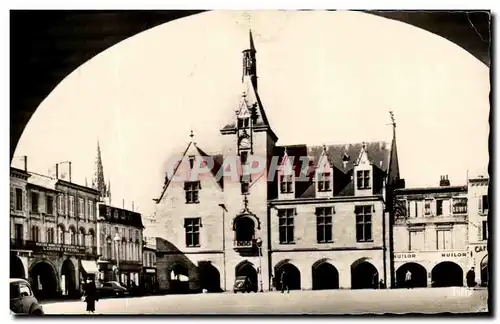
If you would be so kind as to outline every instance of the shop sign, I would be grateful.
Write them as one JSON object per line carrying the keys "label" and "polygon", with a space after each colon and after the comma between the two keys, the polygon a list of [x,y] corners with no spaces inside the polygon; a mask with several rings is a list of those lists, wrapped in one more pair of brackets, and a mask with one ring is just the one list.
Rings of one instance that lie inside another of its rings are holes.
{"label": "shop sign", "polygon": [[474,249],[475,252],[478,253],[485,251],[487,248],[487,246],[485,245],[478,245],[480,246],[475,246]]}
{"label": "shop sign", "polygon": [[398,254],[395,254],[395,258],[398,259],[414,259],[416,258],[416,254],[414,253],[402,253]]}
{"label": "shop sign", "polygon": [[467,257],[468,253],[464,252],[452,252],[448,253],[443,253],[440,255],[444,258],[449,258],[451,257],[456,258]]}
{"label": "shop sign", "polygon": [[156,270],[154,269],[146,269],[146,273],[156,273]]}
{"label": "shop sign", "polygon": [[50,243],[36,242],[35,243],[35,249],[33,249],[37,251],[48,252],[53,252],[62,253],[60,252],[71,254],[85,254],[86,250],[85,247],[80,246],[66,245]]}

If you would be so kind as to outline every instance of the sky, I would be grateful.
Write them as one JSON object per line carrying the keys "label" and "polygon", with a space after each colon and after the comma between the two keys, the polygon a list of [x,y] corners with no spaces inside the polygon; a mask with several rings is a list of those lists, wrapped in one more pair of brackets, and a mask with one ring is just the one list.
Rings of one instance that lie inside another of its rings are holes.
{"label": "sky", "polygon": [[191,139],[189,135],[192,128],[198,146],[208,153],[221,153],[219,130],[233,117],[241,92],[241,51],[248,47],[248,29],[252,28],[257,54],[259,93],[272,128],[279,138],[278,144],[336,144],[369,141],[391,141],[390,110],[396,117],[400,171],[408,187],[436,186],[441,175],[447,174],[452,184],[465,184],[466,176],[486,175],[488,163],[489,107],[489,69],[465,50],[439,36],[406,24],[359,12],[283,11],[212,11],[173,21],[146,31],[123,41],[89,60],[64,79],[40,105],[27,125],[14,154],[13,166],[19,166],[21,156],[27,155],[29,171],[45,174],[56,162],[72,160],[72,181],[81,184],[92,180],[98,140],[100,144],[106,181],[110,180],[114,205],[130,208],[133,200],[135,209],[147,215],[154,211],[153,198],[159,197],[163,185],[166,160],[182,153]]}

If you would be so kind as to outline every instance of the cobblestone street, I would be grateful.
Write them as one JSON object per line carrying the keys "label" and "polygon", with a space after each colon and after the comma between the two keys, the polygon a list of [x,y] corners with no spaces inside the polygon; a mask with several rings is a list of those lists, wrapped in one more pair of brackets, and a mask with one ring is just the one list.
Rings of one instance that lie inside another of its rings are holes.
{"label": "cobblestone street", "polygon": [[[117,299],[104,299],[99,301],[96,306],[97,314],[248,314],[341,314],[386,313],[434,313],[449,312],[453,313],[487,311],[488,290],[479,290],[471,291],[464,288],[421,288],[409,290],[335,290],[313,291],[293,291],[289,294],[277,292],[238,294],[231,293],[153,296]],[[49,303],[44,305],[45,314],[85,314],[85,303],[78,301],[71,302]]]}

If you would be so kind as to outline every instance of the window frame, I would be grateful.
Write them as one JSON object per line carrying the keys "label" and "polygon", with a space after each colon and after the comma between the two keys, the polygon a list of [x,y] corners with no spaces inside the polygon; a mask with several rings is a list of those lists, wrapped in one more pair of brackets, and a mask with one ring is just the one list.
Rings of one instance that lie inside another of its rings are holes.
{"label": "window frame", "polygon": [[371,177],[370,170],[357,170],[356,173],[356,186],[358,190],[371,189]]}
{"label": "window frame", "polygon": [[296,214],[296,208],[283,208],[278,210],[278,227],[279,233],[278,231],[279,244],[295,244],[295,223],[294,219]]}
{"label": "window frame", "polygon": [[[317,207],[315,212],[316,218],[316,239],[319,244],[333,243],[333,221],[334,207]],[[330,238],[328,241],[327,237],[327,232],[329,232]],[[322,233],[323,239],[320,239],[319,233]]]}
{"label": "window frame", "polygon": [[433,200],[431,199],[424,199],[424,216],[431,216],[432,214],[432,205],[431,205]]}
{"label": "window frame", "polygon": [[332,177],[332,173],[330,172],[318,172],[318,175],[317,188],[319,192],[327,192],[332,191],[332,189],[330,184]]}
{"label": "window frame", "polygon": [[15,206],[15,210],[18,211],[22,211],[23,209],[23,190],[20,188],[15,188],[15,200],[16,198]]}
{"label": "window frame", "polygon": [[[452,199],[452,213],[453,215],[460,214],[467,214],[468,210],[468,198],[466,197],[456,197]],[[457,204],[455,203],[459,201],[465,201],[465,204]],[[465,211],[460,211],[461,209]]]}
{"label": "window frame", "polygon": [[483,220],[482,222],[482,226],[481,227],[482,231],[481,240],[483,241],[487,241],[488,239],[488,224],[487,220]]}
{"label": "window frame", "polygon": [[[360,243],[373,242],[373,205],[355,205],[356,229],[356,242]],[[362,238],[360,238],[359,231],[360,225],[362,229]],[[366,233],[369,233],[369,237],[368,239]],[[366,230],[367,227],[369,227],[369,231]],[[369,212],[364,212],[369,209]]]}
{"label": "window frame", "polygon": [[40,212],[39,211],[39,196],[40,196],[38,192],[31,191],[31,212],[36,213]]}
{"label": "window frame", "polygon": [[185,197],[185,203],[188,204],[192,204],[199,203],[199,192],[201,187],[200,182],[201,181],[187,181],[184,183]]}
{"label": "window frame", "polygon": [[293,175],[282,174],[281,176],[280,174],[280,191],[282,194],[286,194],[293,193]]}
{"label": "window frame", "polygon": [[190,217],[188,218],[184,218],[185,238],[185,243],[186,247],[191,248],[201,247],[200,236],[201,222],[201,218],[199,217]]}

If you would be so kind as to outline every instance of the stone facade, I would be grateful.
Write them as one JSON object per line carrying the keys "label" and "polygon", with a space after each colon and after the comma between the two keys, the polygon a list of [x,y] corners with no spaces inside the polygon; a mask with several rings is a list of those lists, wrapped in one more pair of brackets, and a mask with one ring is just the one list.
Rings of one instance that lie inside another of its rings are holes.
{"label": "stone facade", "polygon": [[396,281],[399,287],[403,286],[406,272],[410,270],[415,286],[437,286],[460,285],[465,284],[465,274],[468,270],[469,262],[469,255],[467,247],[468,237],[468,229],[467,186],[450,186],[448,182],[442,180],[439,187],[398,189],[395,194],[397,202],[394,229],[394,260]]}

